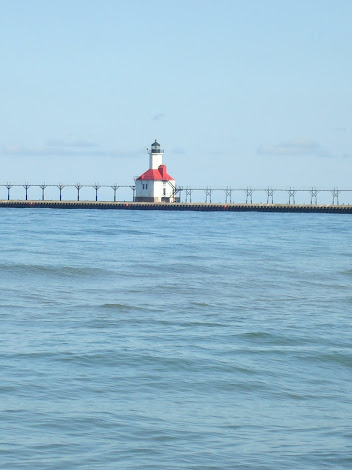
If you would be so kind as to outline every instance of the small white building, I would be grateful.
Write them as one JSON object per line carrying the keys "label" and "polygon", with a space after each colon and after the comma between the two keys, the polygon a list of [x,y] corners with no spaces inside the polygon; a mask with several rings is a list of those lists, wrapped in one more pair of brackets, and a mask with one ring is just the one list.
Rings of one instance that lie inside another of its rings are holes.
{"label": "small white building", "polygon": [[135,200],[137,202],[176,202],[175,194],[176,186],[175,181],[171,176],[167,174],[166,167],[162,162],[164,151],[160,149],[160,144],[155,140],[149,151],[149,169],[139,177],[136,179]]}

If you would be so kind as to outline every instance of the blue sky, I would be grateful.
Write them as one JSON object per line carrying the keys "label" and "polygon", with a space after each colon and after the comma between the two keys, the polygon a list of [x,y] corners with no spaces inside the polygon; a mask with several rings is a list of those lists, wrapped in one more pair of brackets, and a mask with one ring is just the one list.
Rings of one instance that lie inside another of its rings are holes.
{"label": "blue sky", "polygon": [[165,163],[178,185],[242,186],[352,187],[352,64],[352,2],[348,0],[226,0],[49,0],[3,0],[0,7],[1,69],[0,157],[2,162],[1,183],[44,182],[128,184],[148,168],[146,149],[156,137],[165,150]]}

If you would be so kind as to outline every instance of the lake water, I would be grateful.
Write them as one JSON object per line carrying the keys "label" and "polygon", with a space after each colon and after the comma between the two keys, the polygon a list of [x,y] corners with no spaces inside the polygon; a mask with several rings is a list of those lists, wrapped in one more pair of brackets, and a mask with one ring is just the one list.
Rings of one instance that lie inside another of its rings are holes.
{"label": "lake water", "polygon": [[24,209],[0,209],[0,297],[0,469],[46,469],[116,469],[350,469],[352,465],[352,347],[352,216],[344,215],[252,213],[222,213]]}

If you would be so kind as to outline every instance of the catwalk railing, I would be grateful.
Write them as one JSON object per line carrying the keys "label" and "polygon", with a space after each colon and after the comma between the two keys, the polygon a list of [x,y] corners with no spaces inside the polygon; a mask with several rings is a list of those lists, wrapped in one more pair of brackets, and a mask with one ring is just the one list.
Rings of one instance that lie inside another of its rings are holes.
{"label": "catwalk railing", "polygon": [[101,185],[96,183],[92,185],[85,185],[78,183],[73,185],[71,184],[66,185],[62,184],[30,184],[26,183],[21,185],[22,184],[11,184],[9,183],[5,184],[0,184],[0,187],[3,187],[7,189],[7,200],[11,200],[11,188],[24,188],[24,200],[28,200],[30,195],[28,190],[31,188],[41,188],[41,200],[45,201],[45,192],[46,188],[57,188],[58,192],[58,199],[56,200],[62,201],[63,193],[64,188],[75,188],[77,192],[77,201],[80,201],[81,188],[93,188],[95,193],[95,201],[98,201],[98,193],[99,189],[104,188],[111,188],[113,192],[113,201],[117,202],[117,190],[120,188],[130,188],[133,192],[133,201],[135,197],[135,185],[120,185],[116,184],[112,185]]}
{"label": "catwalk railing", "polygon": [[[280,195],[280,199],[289,204],[296,204],[296,196],[304,197],[304,204],[318,204],[318,195],[330,196],[332,205],[340,205],[341,195],[348,195],[352,196],[352,189],[342,189],[335,187],[328,189],[312,187],[312,188],[295,189],[294,187],[284,188],[267,187],[263,188],[242,187],[225,187],[221,188],[211,187],[186,187],[180,186],[175,188],[175,194],[184,202],[192,202],[192,197],[198,196],[197,201],[204,198],[204,203],[211,203],[215,193],[220,196],[225,204],[243,201],[247,204],[253,204],[254,195],[257,200],[254,202],[261,203],[274,204],[274,200],[277,195]],[[94,191],[92,200],[98,201],[99,190],[105,188],[111,189],[111,196],[108,200],[117,201],[117,193],[119,189],[132,189],[132,200],[135,200],[135,185],[121,185],[117,184],[109,185],[101,185],[97,183],[88,185],[78,184],[31,184],[27,183],[21,184],[15,184],[7,183],[5,184],[0,184],[0,188],[5,188],[7,200],[11,200],[11,190],[14,188],[20,188],[23,193],[24,200],[35,199],[45,201],[46,188],[55,188],[57,191],[57,200],[62,202],[65,188],[75,188],[77,201],[80,201],[81,191],[84,188],[90,188]],[[33,188],[37,188],[36,192],[40,189],[41,199],[37,197],[33,199],[31,192]],[[17,190],[17,200],[20,195]],[[50,195],[53,197],[52,190]]]}
{"label": "catwalk railing", "polygon": [[185,202],[192,202],[192,194],[198,191],[203,192],[205,196],[205,202],[211,203],[214,192],[223,192],[224,196],[224,203],[230,203],[237,202],[236,194],[242,193],[244,195],[245,203],[253,204],[253,200],[254,194],[259,194],[264,195],[264,200],[255,201],[261,203],[274,204],[274,195],[280,193],[286,195],[288,204],[296,204],[296,194],[307,195],[308,200],[304,202],[307,204],[318,204],[318,194],[321,193],[330,194],[332,198],[332,205],[339,205],[339,196],[343,193],[352,193],[352,189],[340,189],[336,187],[329,189],[319,189],[315,187],[295,189],[294,187],[284,188],[272,188],[274,187],[258,188],[247,187],[245,188],[234,188],[230,187],[222,188],[214,188],[210,187],[202,188],[197,188],[183,187],[178,190],[183,192],[185,196]]}

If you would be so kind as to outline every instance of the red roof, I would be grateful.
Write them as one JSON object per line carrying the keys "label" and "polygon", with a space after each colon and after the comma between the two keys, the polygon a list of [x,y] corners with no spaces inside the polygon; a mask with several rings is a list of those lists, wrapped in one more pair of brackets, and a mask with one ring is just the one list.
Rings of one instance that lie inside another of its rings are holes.
{"label": "red roof", "polygon": [[162,181],[169,180],[175,180],[171,176],[167,174],[165,165],[161,165],[156,169],[149,169],[136,180],[158,180]]}

